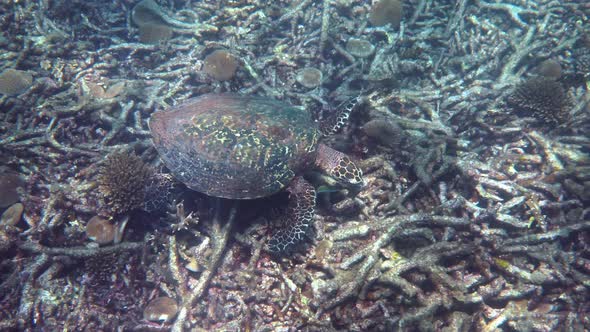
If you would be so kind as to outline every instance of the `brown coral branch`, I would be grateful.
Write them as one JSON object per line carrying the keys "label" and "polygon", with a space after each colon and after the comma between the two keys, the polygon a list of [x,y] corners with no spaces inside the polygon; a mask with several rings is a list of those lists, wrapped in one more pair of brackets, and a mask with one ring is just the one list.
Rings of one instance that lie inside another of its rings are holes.
{"label": "brown coral branch", "polygon": [[53,256],[62,255],[78,258],[86,258],[96,256],[103,256],[112,254],[117,252],[139,250],[144,246],[144,242],[125,242],[111,246],[91,248],[85,247],[47,247],[37,243],[28,241],[30,242],[24,242],[19,244],[18,247],[23,250],[35,253],[39,253]]}

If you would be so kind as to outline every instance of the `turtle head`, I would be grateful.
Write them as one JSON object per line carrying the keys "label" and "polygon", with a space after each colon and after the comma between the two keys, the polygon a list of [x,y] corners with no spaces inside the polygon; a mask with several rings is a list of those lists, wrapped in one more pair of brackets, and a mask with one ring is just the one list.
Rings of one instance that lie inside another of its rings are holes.
{"label": "turtle head", "polygon": [[360,187],[364,185],[364,181],[362,177],[362,172],[347,155],[322,144],[319,144],[317,150],[315,165],[325,173],[342,185],[346,187]]}

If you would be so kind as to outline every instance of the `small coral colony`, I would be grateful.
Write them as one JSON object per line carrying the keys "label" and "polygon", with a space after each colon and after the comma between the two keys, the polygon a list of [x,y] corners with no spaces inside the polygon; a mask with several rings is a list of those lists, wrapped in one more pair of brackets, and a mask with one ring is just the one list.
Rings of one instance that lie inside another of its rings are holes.
{"label": "small coral colony", "polygon": [[1,1],[0,5],[0,256],[0,330],[5,331],[505,331],[590,331],[590,11],[587,1],[460,0],[456,1],[403,0],[191,1],[169,0],[63,1]]}

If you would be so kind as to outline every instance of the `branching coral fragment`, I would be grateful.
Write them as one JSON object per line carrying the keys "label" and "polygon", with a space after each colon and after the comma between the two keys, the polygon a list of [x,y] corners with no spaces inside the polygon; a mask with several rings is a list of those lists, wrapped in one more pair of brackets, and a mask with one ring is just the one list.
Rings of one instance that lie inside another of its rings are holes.
{"label": "branching coral fragment", "polygon": [[530,15],[537,15],[538,11],[533,9],[523,8],[512,4],[506,3],[497,3],[499,2],[493,3],[487,2],[480,0],[476,0],[477,4],[482,7],[491,9],[496,10],[503,11],[508,14],[511,19],[521,27],[525,28],[529,25],[522,20],[521,15],[525,14]]}
{"label": "branching coral fragment", "polygon": [[140,249],[144,244],[140,242],[125,242],[117,244],[111,246],[91,248],[83,247],[57,248],[43,246],[39,244],[31,242],[26,242],[19,245],[19,248],[36,253],[40,253],[53,256],[60,255],[69,256],[75,258],[86,258],[94,256],[102,256],[123,251],[136,250]]}

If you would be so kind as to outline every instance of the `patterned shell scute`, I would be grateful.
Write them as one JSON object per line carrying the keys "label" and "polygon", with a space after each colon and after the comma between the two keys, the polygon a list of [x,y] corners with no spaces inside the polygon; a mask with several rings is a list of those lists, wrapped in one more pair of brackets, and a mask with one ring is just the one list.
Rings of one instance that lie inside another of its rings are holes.
{"label": "patterned shell scute", "polygon": [[308,112],[268,98],[252,97],[227,94],[208,94],[187,101],[168,110],[154,113],[149,121],[154,144],[165,164],[176,178],[192,189],[211,196],[236,199],[246,199],[266,196],[279,191],[287,185],[296,174],[308,166],[313,160],[319,137],[318,127]]}

